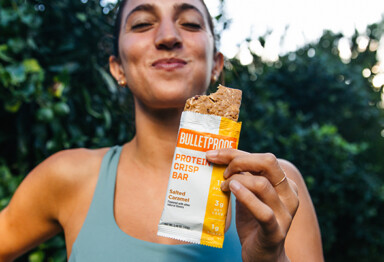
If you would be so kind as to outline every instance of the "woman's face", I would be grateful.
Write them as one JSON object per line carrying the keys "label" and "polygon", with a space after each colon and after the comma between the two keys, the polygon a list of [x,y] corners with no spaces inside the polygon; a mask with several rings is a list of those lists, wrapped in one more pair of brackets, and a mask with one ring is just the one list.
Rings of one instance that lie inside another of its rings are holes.
{"label": "woman's face", "polygon": [[122,21],[119,39],[119,60],[111,59],[111,71],[117,80],[126,80],[128,86],[131,90],[137,101],[153,108],[163,108],[182,107],[187,98],[205,92],[211,80],[212,74],[218,75],[222,68],[223,58],[220,53],[214,54],[214,39],[208,24],[208,18],[203,5],[199,0],[129,0],[122,13]]}

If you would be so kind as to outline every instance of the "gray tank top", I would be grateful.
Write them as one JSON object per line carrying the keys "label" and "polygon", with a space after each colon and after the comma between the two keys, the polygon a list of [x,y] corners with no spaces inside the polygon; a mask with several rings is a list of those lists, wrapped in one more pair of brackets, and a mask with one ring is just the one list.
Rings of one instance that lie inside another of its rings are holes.
{"label": "gray tank top", "polygon": [[162,262],[185,261],[218,261],[222,262],[227,261],[241,261],[241,246],[236,231],[234,206],[235,202],[231,196],[233,207],[231,226],[225,235],[224,245],[222,249],[215,248],[194,244],[168,245],[149,242],[134,238],[123,232],[118,226],[114,217],[114,196],[117,168],[121,151],[121,146],[115,146],[110,149],[103,158],[95,191],[87,216],[81,229],[73,245],[70,257],[68,262],[95,262],[100,261],[104,262],[125,261],[154,261]]}

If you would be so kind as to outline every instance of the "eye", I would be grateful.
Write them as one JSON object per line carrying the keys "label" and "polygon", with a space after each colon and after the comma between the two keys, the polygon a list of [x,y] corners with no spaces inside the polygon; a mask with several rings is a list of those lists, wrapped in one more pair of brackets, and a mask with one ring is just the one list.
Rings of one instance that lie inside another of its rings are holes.
{"label": "eye", "polygon": [[131,29],[134,31],[144,31],[151,28],[152,27],[152,23],[142,22],[144,23],[138,23],[131,26]]}
{"label": "eye", "polygon": [[194,31],[197,31],[201,29],[203,27],[200,24],[196,23],[187,22],[185,23],[181,23],[183,24],[181,25],[187,29]]}

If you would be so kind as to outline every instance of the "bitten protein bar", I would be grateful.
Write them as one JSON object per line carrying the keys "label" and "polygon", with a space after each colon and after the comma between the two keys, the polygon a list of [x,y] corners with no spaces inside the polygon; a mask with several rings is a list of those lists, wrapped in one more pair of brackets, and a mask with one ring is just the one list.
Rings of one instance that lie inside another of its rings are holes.
{"label": "bitten protein bar", "polygon": [[238,89],[229,88],[221,85],[219,85],[217,92],[214,93],[207,96],[196,96],[189,99],[187,101],[184,108],[184,111],[189,111],[204,114],[210,114],[225,117],[230,119],[234,121],[238,120],[241,102],[242,91]]}
{"label": "bitten protein bar", "polygon": [[206,160],[206,151],[224,148],[237,148],[240,131],[241,123],[237,122],[241,100],[241,90],[219,86],[218,91],[208,96],[196,96],[187,100],[184,112],[182,113],[177,142],[172,164],[164,207],[158,228],[158,235],[198,244],[221,248],[223,247],[225,225],[229,200],[229,194],[221,191],[220,186],[223,180],[224,166],[213,165]]}

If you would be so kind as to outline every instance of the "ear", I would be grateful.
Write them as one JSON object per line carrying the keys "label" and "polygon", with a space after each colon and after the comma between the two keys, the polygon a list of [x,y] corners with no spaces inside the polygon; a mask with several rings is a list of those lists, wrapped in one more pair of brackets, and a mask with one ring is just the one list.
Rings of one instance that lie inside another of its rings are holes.
{"label": "ear", "polygon": [[109,58],[109,62],[110,72],[117,82],[121,83],[124,82],[126,83],[126,80],[124,72],[120,59],[114,56],[110,56]]}
{"label": "ear", "polygon": [[223,69],[224,61],[224,56],[221,52],[217,52],[214,57],[214,62],[211,74],[213,79],[218,78],[221,73]]}

